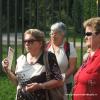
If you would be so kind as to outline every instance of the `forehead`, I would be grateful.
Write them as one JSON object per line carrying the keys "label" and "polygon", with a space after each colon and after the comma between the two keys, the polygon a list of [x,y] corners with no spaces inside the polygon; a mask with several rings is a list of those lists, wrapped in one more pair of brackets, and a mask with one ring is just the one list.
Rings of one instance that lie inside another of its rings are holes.
{"label": "forehead", "polygon": [[93,31],[92,27],[88,26],[87,26],[85,30],[85,32],[93,32]]}
{"label": "forehead", "polygon": [[52,31],[52,29],[50,34],[52,35],[56,34],[54,35],[60,35],[60,36],[64,35],[64,32],[58,31]]}
{"label": "forehead", "polygon": [[25,34],[24,38],[27,39],[33,39],[34,37],[30,34]]}

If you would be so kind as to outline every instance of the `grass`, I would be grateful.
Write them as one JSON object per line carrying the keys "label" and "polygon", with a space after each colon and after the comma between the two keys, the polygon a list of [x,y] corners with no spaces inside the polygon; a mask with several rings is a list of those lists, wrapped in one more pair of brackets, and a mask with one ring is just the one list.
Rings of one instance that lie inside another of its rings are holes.
{"label": "grass", "polygon": [[15,94],[16,90],[16,86],[12,85],[12,83],[10,82],[5,74],[1,74],[0,77],[0,100],[14,100],[15,99],[15,95],[16,93]]}
{"label": "grass", "polygon": [[[13,84],[8,78],[6,74],[5,73],[1,73],[0,76],[0,100],[15,100],[16,92],[16,86],[14,85]],[[3,46],[3,58],[7,57],[7,47],[5,46]],[[18,57],[21,53],[21,46],[19,46],[18,49]],[[13,61],[13,69],[15,66],[15,58]],[[13,48],[15,47],[13,46],[12,46]],[[19,50],[19,48],[20,48],[20,49]]]}

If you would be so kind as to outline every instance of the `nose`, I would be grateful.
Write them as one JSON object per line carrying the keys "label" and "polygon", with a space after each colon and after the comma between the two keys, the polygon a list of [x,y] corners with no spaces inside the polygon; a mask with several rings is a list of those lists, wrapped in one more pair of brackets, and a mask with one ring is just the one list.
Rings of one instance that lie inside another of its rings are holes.
{"label": "nose", "polygon": [[86,35],[84,38],[85,41],[89,39],[88,38]]}
{"label": "nose", "polygon": [[89,36],[85,35],[84,39],[87,39],[88,37]]}
{"label": "nose", "polygon": [[27,46],[31,45],[27,42],[24,44]]}
{"label": "nose", "polygon": [[54,32],[54,35],[57,35],[57,32]]}

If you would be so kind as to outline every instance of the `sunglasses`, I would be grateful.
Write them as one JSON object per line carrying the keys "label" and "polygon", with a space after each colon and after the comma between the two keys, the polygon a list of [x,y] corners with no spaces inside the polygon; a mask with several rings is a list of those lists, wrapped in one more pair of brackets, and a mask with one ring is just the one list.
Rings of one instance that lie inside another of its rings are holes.
{"label": "sunglasses", "polygon": [[24,43],[32,44],[36,41],[37,41],[39,40],[31,39],[27,39],[29,40],[24,40]]}
{"label": "sunglasses", "polygon": [[90,36],[94,33],[90,32],[87,32],[86,31],[85,36]]}

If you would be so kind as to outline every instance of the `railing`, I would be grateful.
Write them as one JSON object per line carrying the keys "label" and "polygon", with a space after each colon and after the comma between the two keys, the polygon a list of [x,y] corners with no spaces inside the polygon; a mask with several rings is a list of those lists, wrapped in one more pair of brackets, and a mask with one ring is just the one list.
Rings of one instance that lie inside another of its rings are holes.
{"label": "railing", "polygon": [[[14,42],[13,45],[13,46],[15,50],[14,60],[16,65],[16,60],[18,56],[18,51],[19,47],[18,46],[20,41],[21,47],[21,53],[24,53],[24,47],[23,40],[24,36],[23,34],[26,29],[31,28],[38,28],[42,30],[47,34],[50,29],[51,24],[58,21],[62,21],[67,25],[67,29],[65,30],[68,30],[70,26],[68,20],[68,10],[69,5],[68,4],[68,0],[61,0],[55,1],[57,0],[5,0],[0,0],[0,72],[1,70],[1,62],[4,55],[3,50],[4,50],[3,47],[6,48],[6,54],[7,56],[7,51],[9,46],[12,45],[12,41]],[[80,46],[81,52],[81,58],[82,60],[83,44],[83,40],[81,36],[81,42]],[[76,41],[77,40],[73,39],[75,45],[76,47]],[[72,36],[76,36],[76,34],[74,33],[75,35]],[[13,38],[12,36],[13,34]]]}

